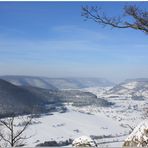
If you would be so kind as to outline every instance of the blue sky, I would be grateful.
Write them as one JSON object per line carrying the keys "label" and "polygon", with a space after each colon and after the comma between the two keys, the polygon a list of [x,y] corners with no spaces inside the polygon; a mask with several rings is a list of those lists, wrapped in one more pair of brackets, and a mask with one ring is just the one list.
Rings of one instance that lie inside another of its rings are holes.
{"label": "blue sky", "polygon": [[[129,4],[126,2],[0,2],[0,66],[1,68],[0,75],[30,75],[54,77],[104,77],[114,81],[120,81],[129,78],[148,77],[148,36],[141,32],[130,29],[112,29],[109,27],[103,28],[94,22],[92,21],[84,21],[84,19],[81,15],[81,6],[89,5],[92,6],[96,5],[101,6],[103,10],[111,16],[114,15],[121,15],[123,6]],[[148,2],[130,2],[138,5],[142,8],[148,8]]]}

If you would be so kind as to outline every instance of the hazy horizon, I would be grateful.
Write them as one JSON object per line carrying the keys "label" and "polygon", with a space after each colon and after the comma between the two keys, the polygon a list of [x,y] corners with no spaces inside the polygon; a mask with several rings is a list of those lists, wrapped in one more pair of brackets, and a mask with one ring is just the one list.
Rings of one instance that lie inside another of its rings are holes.
{"label": "hazy horizon", "polygon": [[36,75],[11,75],[7,74],[9,75],[0,75],[0,77],[4,77],[6,76],[10,77],[8,76],[13,77],[11,76],[18,77],[41,77],[55,79],[64,79],[68,78],[66,79],[73,78],[88,79],[86,78],[90,79],[88,78],[92,79],[90,78],[94,79],[92,78],[97,79],[105,79],[116,84],[121,83],[127,80],[138,79],[148,79],[148,77],[140,77],[130,78],[130,77],[125,79],[117,80],[111,79],[104,77],[82,77],[78,76],[80,77],[76,76],[66,76],[68,77],[65,76],[61,77],[63,76],[59,77],[50,76]]}
{"label": "hazy horizon", "polygon": [[90,5],[90,6],[98,5],[99,6],[110,15],[122,14],[122,10],[123,6],[129,3],[132,4],[137,4],[142,8],[148,8],[148,2],[0,2],[0,16],[1,20],[0,29],[0,66],[1,68],[0,75],[26,75],[35,76],[58,77],[102,77],[115,82],[120,82],[126,79],[137,78],[148,78],[148,71],[147,67],[148,63],[147,57],[148,53],[147,35],[141,32],[130,29],[118,29],[104,28],[92,21],[84,21],[84,19],[81,15],[81,6]]}

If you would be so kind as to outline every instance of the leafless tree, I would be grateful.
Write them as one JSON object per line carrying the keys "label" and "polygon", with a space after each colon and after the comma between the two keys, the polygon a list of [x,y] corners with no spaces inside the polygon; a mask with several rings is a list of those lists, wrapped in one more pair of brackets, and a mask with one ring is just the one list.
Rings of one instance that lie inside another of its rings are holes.
{"label": "leafless tree", "polygon": [[20,117],[22,118],[18,120],[22,122],[19,122],[19,127],[17,131],[16,128],[18,125],[15,124],[15,118],[14,116],[6,119],[1,119],[0,122],[0,126],[1,126],[3,130],[0,131],[0,137],[1,143],[2,141],[5,146],[14,147],[23,145],[22,141],[24,141],[26,139],[31,138],[29,137],[24,136],[24,133],[25,131],[31,123],[32,119],[32,117],[27,118],[27,116],[24,120],[24,117]]}
{"label": "leafless tree", "polygon": [[[123,29],[126,28],[130,28],[141,31],[147,34],[148,34],[148,10],[141,9],[135,5],[127,5],[129,6],[125,6],[123,10],[124,11],[122,16],[117,16],[111,17],[107,16],[104,12],[102,12],[101,8],[96,7],[98,6],[94,6],[88,7],[89,6],[82,7],[82,16],[85,17],[86,20],[89,19],[94,21],[100,25],[107,26],[111,26],[113,28],[119,28]],[[128,18],[128,17],[131,17],[130,22]]]}
{"label": "leafless tree", "polygon": [[126,124],[124,125],[130,129],[130,132],[131,134],[134,129],[134,127],[130,126],[132,125]]}

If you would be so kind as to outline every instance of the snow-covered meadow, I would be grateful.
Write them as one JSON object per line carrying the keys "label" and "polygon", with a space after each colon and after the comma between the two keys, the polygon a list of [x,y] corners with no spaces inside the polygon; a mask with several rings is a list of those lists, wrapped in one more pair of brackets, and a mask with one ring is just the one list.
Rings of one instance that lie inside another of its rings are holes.
{"label": "snow-covered meadow", "polygon": [[[129,133],[128,129],[123,127],[117,122],[113,119],[109,118],[102,113],[100,113],[93,115],[85,113],[80,112],[77,110],[74,111],[70,109],[68,112],[64,113],[55,113],[52,115],[47,115],[36,119],[38,124],[32,124],[27,130],[27,135],[33,135],[29,140],[28,138],[27,145],[30,146],[34,146],[39,143],[41,143],[45,141],[53,141],[51,140],[61,141],[69,139],[69,138],[74,139],[78,137],[83,135],[90,136],[101,136],[106,136],[111,137],[106,139],[102,138],[99,138],[101,139],[97,141],[97,143],[101,143],[107,140],[119,139],[123,139],[122,138],[123,135],[124,137],[129,134]],[[119,145],[121,144],[120,142]]]}

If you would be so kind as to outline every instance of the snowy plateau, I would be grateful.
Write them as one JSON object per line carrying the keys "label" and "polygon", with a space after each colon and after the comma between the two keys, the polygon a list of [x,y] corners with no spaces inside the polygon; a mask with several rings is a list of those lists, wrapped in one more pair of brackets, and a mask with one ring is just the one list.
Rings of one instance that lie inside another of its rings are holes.
{"label": "snowy plateau", "polygon": [[[102,98],[114,104],[110,106],[98,106],[94,104],[85,106],[73,106],[72,103],[63,103],[67,110],[66,112],[54,112],[47,114],[41,114],[39,117],[33,118],[32,124],[28,127],[24,134],[31,137],[26,140],[25,146],[30,147],[34,147],[41,143],[43,143],[46,141],[55,141],[59,142],[71,139],[74,140],[74,139],[82,136],[86,136],[90,137],[96,142],[98,146],[103,147],[122,147],[124,142],[131,133],[134,128],[140,123],[145,120],[147,116],[146,112],[148,103],[148,83],[144,81],[132,80],[131,82],[130,80],[123,83],[113,86],[105,87],[107,86],[101,87],[93,87],[77,89],[83,92],[89,92],[97,96],[97,98]],[[16,124],[21,122],[18,117]],[[14,128],[21,128],[19,125]],[[70,143],[68,146],[72,146]]]}

